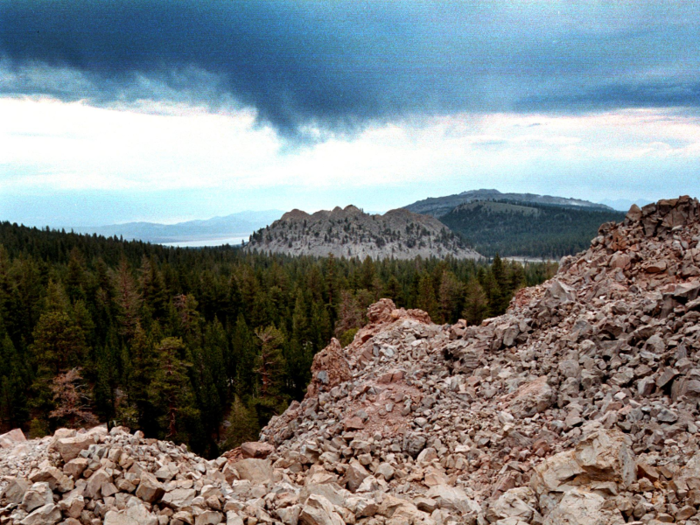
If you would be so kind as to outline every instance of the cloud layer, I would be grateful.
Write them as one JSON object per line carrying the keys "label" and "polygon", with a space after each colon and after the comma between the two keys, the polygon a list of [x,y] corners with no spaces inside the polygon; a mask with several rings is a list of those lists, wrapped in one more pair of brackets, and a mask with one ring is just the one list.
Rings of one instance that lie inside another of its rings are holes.
{"label": "cloud layer", "polygon": [[700,105],[700,20],[693,2],[576,3],[562,2],[373,1],[199,0],[132,0],[126,3],[103,0],[35,0],[28,2],[0,0],[0,94],[46,94],[65,100],[84,100],[99,105],[154,99],[255,108],[258,121],[272,124],[283,136],[308,136],[309,129],[341,131],[396,119],[463,112],[549,112],[566,114],[636,107],[679,107],[695,109]]}

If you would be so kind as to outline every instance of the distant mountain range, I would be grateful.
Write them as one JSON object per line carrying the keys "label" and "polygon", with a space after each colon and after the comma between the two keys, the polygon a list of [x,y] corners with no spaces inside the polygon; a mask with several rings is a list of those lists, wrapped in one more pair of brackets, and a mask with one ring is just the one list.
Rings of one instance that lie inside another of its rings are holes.
{"label": "distant mountain range", "polygon": [[279,219],[283,212],[275,209],[265,211],[246,211],[220,217],[216,217],[206,220],[195,220],[172,224],[162,224],[147,222],[138,222],[92,227],[81,227],[72,229],[77,233],[97,234],[108,237],[117,236],[129,240],[137,239],[142,241],[160,244],[194,243],[201,242],[209,244],[221,243],[238,244],[245,239],[255,231]]}
{"label": "distant mountain range", "polygon": [[526,193],[502,193],[494,189],[478,189],[442,197],[424,199],[404,207],[406,209],[415,213],[430,215],[439,218],[448,213],[458,206],[462,204],[478,201],[504,201],[520,203],[541,204],[586,209],[613,210],[609,206],[584,200]]}
{"label": "distant mountain range", "polygon": [[623,220],[624,214],[617,210],[627,211],[633,202],[641,206],[649,201],[612,200],[596,203],[579,199],[527,193],[503,193],[494,189],[478,189],[442,197],[428,198],[382,215],[365,213],[353,206],[310,214],[297,210],[284,214],[278,210],[238,212],[227,216],[169,224],[135,222],[102,226],[73,228],[76,232],[180,246],[198,246],[222,244],[240,244],[251,238],[250,248],[278,253],[345,256],[410,258],[418,255],[443,257],[448,254],[458,257],[478,257],[478,252],[486,256],[494,255],[556,258],[585,249],[602,222]]}
{"label": "distant mountain range", "polygon": [[319,211],[311,215],[299,210],[293,210],[271,225],[256,232],[247,246],[246,250],[294,255],[352,257],[380,259],[386,258],[411,259],[418,256],[443,258],[448,257],[475,259],[482,257],[467,245],[461,237],[452,232],[438,220],[429,216],[415,214],[404,209],[391,210],[383,215],[369,215],[352,205],[342,209],[337,207],[331,211]]}

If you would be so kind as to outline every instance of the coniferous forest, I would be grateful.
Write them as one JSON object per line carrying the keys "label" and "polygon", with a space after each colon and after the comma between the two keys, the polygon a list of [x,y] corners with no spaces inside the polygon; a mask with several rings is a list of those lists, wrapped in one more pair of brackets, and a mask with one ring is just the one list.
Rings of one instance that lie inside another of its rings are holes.
{"label": "coniferous forest", "polygon": [[571,255],[587,249],[592,239],[596,237],[600,225],[606,222],[623,220],[625,216],[623,212],[601,208],[583,208],[527,202],[503,201],[477,201],[461,204],[439,219],[453,231],[462,234],[480,254],[491,257],[497,254],[511,256],[522,256],[536,258],[559,258],[566,255]]}
{"label": "coniferous forest", "polygon": [[0,415],[2,430],[20,426],[34,438],[62,426],[74,427],[106,422],[143,430],[147,436],[185,443],[194,451],[210,458],[246,440],[255,439],[260,428],[292,400],[302,398],[308,383],[312,358],[335,336],[346,345],[365,321],[366,307],[381,297],[390,297],[399,306],[425,309],[435,322],[453,322],[462,317],[473,323],[504,312],[516,289],[539,283],[554,274],[554,264],[521,265],[494,258],[493,263],[451,260],[384,261],[255,255],[230,247],[184,249],[0,223]]}

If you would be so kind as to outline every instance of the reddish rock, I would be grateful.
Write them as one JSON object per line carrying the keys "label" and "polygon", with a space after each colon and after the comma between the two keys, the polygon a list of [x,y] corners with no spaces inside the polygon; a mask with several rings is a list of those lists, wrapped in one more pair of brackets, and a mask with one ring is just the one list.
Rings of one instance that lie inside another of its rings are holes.
{"label": "reddish rock", "polygon": [[249,458],[264,459],[266,458],[275,451],[275,447],[267,443],[259,442],[245,442],[240,447],[243,458],[247,459]]}
{"label": "reddish rock", "polygon": [[345,430],[360,430],[366,428],[361,418],[355,416],[346,419],[343,423]]}

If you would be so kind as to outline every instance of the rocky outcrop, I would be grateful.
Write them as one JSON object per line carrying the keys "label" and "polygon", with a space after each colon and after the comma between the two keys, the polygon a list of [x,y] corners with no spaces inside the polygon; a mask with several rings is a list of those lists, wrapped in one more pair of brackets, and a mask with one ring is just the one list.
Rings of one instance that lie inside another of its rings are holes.
{"label": "rocky outcrop", "polygon": [[417,214],[404,209],[391,210],[383,215],[368,215],[353,205],[342,209],[338,207],[331,211],[319,211],[311,215],[299,210],[294,210],[285,214],[271,225],[254,233],[246,250],[293,255],[332,256],[349,258],[356,257],[363,259],[368,256],[374,259],[412,259],[418,256],[443,258],[448,257],[475,259],[482,257],[467,245],[461,237],[452,232],[436,218]]}
{"label": "rocky outcrop", "polygon": [[604,225],[588,251],[563,261],[555,278],[538,287],[519,291],[506,314],[477,325],[435,326],[424,312],[400,309],[386,298],[369,307],[368,323],[345,349],[334,341],[314,359],[313,380],[304,399],[270,421],[257,444],[246,444],[226,456],[208,462],[171,443],[153,440],[122,428],[81,431],[59,430],[54,437],[27,441],[15,431],[9,446],[0,449],[1,523],[217,524],[245,525],[251,523],[397,525],[401,524],[562,525],[700,523],[700,224],[700,205],[693,199],[681,198],[632,209],[623,223]]}

